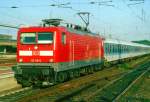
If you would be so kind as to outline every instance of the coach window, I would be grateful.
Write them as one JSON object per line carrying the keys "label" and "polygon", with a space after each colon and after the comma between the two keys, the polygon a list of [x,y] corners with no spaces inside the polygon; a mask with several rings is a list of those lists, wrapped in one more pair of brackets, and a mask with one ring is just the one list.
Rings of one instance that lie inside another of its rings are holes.
{"label": "coach window", "polygon": [[106,42],[104,48],[105,46],[105,53],[108,54],[108,44]]}
{"label": "coach window", "polygon": [[114,44],[114,51],[115,55],[116,53],[117,48],[116,50],[116,44]]}
{"label": "coach window", "polygon": [[108,54],[108,53],[109,47],[108,49],[109,45],[109,44],[106,43],[106,54]]}
{"label": "coach window", "polygon": [[115,43],[113,46],[113,53],[115,53]]}
{"label": "coach window", "polygon": [[114,52],[114,45],[112,43],[112,55]]}
{"label": "coach window", "polygon": [[110,52],[112,55],[112,44],[110,44]]}
{"label": "coach window", "polygon": [[65,32],[62,32],[62,40],[61,38],[62,44],[66,44],[66,36]]}
{"label": "coach window", "polygon": [[109,43],[107,49],[108,47],[108,54],[110,54],[110,45]]}
{"label": "coach window", "polygon": [[111,50],[111,44],[109,44],[109,51],[110,55],[111,53],[112,48]]}

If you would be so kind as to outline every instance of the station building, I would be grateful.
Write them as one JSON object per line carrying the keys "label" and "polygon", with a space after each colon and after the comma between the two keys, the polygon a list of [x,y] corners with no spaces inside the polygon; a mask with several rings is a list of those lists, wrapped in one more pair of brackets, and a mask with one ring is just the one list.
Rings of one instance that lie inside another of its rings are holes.
{"label": "station building", "polygon": [[6,41],[11,41],[12,39],[12,35],[4,34],[0,34],[0,40],[1,42]]}
{"label": "station building", "polygon": [[16,52],[14,51],[16,48],[16,42],[12,40],[12,35],[6,34],[0,34],[0,54],[6,54],[8,52]]}

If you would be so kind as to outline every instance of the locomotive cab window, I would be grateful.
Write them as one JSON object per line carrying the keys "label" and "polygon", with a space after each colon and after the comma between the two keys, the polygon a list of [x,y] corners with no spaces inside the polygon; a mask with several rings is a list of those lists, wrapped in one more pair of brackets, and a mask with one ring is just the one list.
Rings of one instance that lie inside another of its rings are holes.
{"label": "locomotive cab window", "polygon": [[36,34],[34,33],[21,33],[21,43],[24,44],[35,44],[36,42]]}
{"label": "locomotive cab window", "polygon": [[44,44],[53,43],[53,33],[51,32],[42,32],[38,33],[38,43],[40,44]]}
{"label": "locomotive cab window", "polygon": [[62,44],[66,44],[66,36],[65,32],[62,32],[62,36],[61,40]]}

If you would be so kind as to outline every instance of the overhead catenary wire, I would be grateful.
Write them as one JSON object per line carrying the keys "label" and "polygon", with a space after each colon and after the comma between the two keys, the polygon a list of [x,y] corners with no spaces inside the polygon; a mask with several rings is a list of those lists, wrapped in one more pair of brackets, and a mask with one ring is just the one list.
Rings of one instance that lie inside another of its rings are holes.
{"label": "overhead catenary wire", "polygon": [[[24,5],[20,6],[18,5],[7,7],[10,8],[15,8],[13,9],[17,8],[15,9],[19,8],[30,7],[34,8],[35,7],[51,7],[49,6],[53,7],[57,7],[60,8],[69,9],[75,12],[79,12],[81,11],[78,7],[77,9],[72,6],[76,5],[80,5],[78,4],[83,5],[92,5],[105,6],[109,6],[121,11],[127,12],[122,9],[119,8],[121,7],[117,7],[117,6],[111,3],[115,2],[113,0],[109,0],[97,1],[96,0],[92,1],[85,1],[75,2],[77,1],[69,2],[71,1],[64,2],[60,2],[60,0],[52,0],[51,4],[43,5]],[[132,12],[132,15],[141,20],[143,20],[143,18],[135,13],[136,12]],[[138,1],[142,2],[145,0],[128,0],[130,1],[134,1],[136,3]],[[144,14],[146,13],[144,12],[143,11],[143,16],[145,16]],[[13,19],[16,17],[12,17]]]}
{"label": "overhead catenary wire", "polygon": [[[132,4],[127,4],[125,0],[122,0],[123,2],[129,9],[132,13],[133,17],[134,16],[143,22],[143,21],[142,17],[136,14],[131,7],[131,5]],[[129,0],[132,1],[143,1],[144,3],[144,0]],[[137,2],[133,3],[132,5],[136,5]]]}
{"label": "overhead catenary wire", "polygon": [[4,27],[8,28],[19,29],[19,27],[10,25],[4,24],[0,24],[0,27]]}
{"label": "overhead catenary wire", "polygon": [[5,24],[0,24],[0,27],[4,27],[9,28],[19,29],[19,27],[18,26],[14,26]]}
{"label": "overhead catenary wire", "polygon": [[128,6],[131,6],[139,4],[143,4],[144,2],[145,1],[141,2],[140,2],[128,4]]}

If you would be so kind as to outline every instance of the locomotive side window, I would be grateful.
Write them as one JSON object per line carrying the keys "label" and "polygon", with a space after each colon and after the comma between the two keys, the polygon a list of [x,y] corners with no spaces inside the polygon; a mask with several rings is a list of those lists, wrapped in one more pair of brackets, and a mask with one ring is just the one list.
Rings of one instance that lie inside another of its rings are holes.
{"label": "locomotive side window", "polygon": [[24,44],[32,44],[36,43],[36,34],[34,33],[21,33],[21,43]]}
{"label": "locomotive side window", "polygon": [[39,44],[43,44],[52,43],[53,41],[53,33],[49,32],[41,32],[39,33],[38,34],[38,42]]}
{"label": "locomotive side window", "polygon": [[66,44],[66,35],[63,31],[62,34],[62,39],[61,40],[62,44]]}

